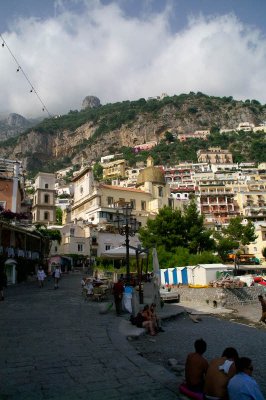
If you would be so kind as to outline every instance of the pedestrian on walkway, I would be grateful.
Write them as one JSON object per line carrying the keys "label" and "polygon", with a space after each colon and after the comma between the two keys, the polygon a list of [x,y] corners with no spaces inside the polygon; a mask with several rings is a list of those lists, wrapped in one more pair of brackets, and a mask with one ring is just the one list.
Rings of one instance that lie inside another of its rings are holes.
{"label": "pedestrian on walkway", "polygon": [[54,279],[54,289],[58,289],[59,287],[59,282],[62,272],[60,266],[61,265],[57,265],[55,268],[54,273],[53,271]]}
{"label": "pedestrian on walkway", "polygon": [[0,301],[3,301],[4,299],[4,288],[8,287],[7,286],[7,278],[5,270],[3,266],[1,264],[0,269]]}
{"label": "pedestrian on walkway", "polygon": [[37,274],[37,278],[39,286],[39,288],[42,288],[44,285],[44,281],[46,277],[46,275],[44,271],[42,266],[39,266],[38,269]]}
{"label": "pedestrian on walkway", "polygon": [[263,396],[257,383],[252,376],[253,368],[251,359],[246,357],[240,357],[236,362],[236,368],[237,372],[235,376],[229,381],[228,388],[229,400],[239,400],[243,399],[248,400],[248,399],[253,400],[265,400],[264,396]]}
{"label": "pedestrian on walkway", "polygon": [[259,322],[263,322],[266,323],[266,301],[261,294],[260,296],[259,294],[258,298],[261,304],[262,310],[262,315]]}
{"label": "pedestrian on walkway", "polygon": [[123,281],[121,278],[117,281],[119,282],[114,283],[113,288],[113,293],[117,316],[121,315],[122,313],[122,299],[124,290],[124,286]]}

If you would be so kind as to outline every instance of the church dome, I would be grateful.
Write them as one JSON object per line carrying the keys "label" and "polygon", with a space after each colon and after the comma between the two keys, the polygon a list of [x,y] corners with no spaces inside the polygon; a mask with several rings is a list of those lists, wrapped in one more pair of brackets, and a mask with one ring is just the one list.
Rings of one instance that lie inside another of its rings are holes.
{"label": "church dome", "polygon": [[159,167],[149,166],[139,172],[139,174],[137,180],[136,187],[138,187],[142,185],[146,182],[151,182],[155,184],[159,184],[164,185],[166,184],[165,177],[163,172]]}

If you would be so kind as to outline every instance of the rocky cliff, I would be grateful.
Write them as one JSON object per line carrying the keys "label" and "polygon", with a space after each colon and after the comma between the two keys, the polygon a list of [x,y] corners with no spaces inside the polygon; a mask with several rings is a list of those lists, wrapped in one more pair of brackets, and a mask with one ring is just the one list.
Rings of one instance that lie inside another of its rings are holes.
{"label": "rocky cliff", "polygon": [[96,161],[102,156],[119,151],[122,146],[131,147],[151,141],[159,141],[165,138],[165,133],[169,132],[173,134],[213,128],[228,129],[235,129],[239,123],[247,121],[258,125],[266,120],[266,105],[260,105],[256,100],[234,101],[231,97],[227,98],[210,97],[202,94],[191,94],[170,97],[160,100],[145,101],[144,99],[134,102],[117,103],[113,105],[102,106],[92,110],[77,112],[55,119],[46,120],[34,128],[28,130],[11,143],[5,142],[0,145],[0,157],[7,157],[13,159],[19,159],[23,161],[26,169],[44,170],[48,163],[51,170],[72,164],[79,164],[83,160],[89,162]]}
{"label": "rocky cliff", "polygon": [[33,120],[29,120],[20,115],[15,113],[12,113],[6,116],[2,116],[0,119],[0,142],[12,137],[14,137],[20,134],[26,130],[27,128],[32,127],[37,124],[38,120],[38,119]]}

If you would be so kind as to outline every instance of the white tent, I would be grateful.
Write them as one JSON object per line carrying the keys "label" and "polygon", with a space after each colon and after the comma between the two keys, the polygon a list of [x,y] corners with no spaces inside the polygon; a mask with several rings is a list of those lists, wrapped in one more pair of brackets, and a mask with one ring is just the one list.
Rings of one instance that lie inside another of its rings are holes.
{"label": "white tent", "polygon": [[[121,246],[119,247],[110,249],[101,254],[101,257],[105,258],[118,259],[122,259],[126,258],[126,248],[125,246]],[[130,248],[129,249],[129,257],[131,258],[135,258],[136,256],[136,252],[134,249]],[[146,258],[147,255],[144,253],[140,253],[139,256],[141,258]]]}

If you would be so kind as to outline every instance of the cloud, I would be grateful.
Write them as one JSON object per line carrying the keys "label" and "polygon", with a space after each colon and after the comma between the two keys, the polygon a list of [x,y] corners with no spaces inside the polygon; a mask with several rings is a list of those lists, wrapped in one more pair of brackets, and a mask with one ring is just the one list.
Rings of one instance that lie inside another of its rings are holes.
{"label": "cloud", "polygon": [[[102,4],[99,0],[91,1],[76,0],[68,3],[57,1],[54,15],[45,20],[20,18],[10,31],[2,33],[3,37],[47,108],[53,114],[62,114],[74,109],[80,109],[84,96],[93,95],[99,97],[102,103],[130,100],[159,95],[164,92],[172,95],[192,91],[221,96],[232,96],[237,99],[256,99],[265,104],[266,96],[265,65],[266,61],[266,40],[259,32],[244,25],[232,14],[208,17],[202,15],[190,16],[184,29],[177,31],[169,26],[173,21],[170,7],[165,8],[163,12],[146,14],[138,18],[125,15],[118,3]],[[17,64],[5,46],[1,48],[0,76],[2,76],[0,98],[2,109],[28,116],[41,116],[42,105],[34,93],[30,93],[30,85],[21,72],[16,72]],[[77,3],[81,7],[75,12]]]}

